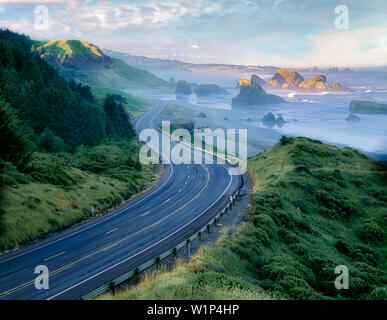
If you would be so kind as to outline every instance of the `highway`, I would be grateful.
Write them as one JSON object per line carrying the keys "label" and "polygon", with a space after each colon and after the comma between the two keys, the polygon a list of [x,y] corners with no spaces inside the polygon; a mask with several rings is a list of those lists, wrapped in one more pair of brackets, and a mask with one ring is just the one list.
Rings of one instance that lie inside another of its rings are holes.
{"label": "highway", "polygon": [[[235,194],[241,184],[241,177],[229,175],[227,165],[215,163],[211,165],[197,164],[165,164],[165,173],[156,186],[124,205],[102,216],[57,233],[43,240],[0,257],[0,299],[79,299],[84,295],[157,256],[193,235],[214,218],[227,204],[231,195]],[[136,130],[155,127],[155,122],[163,107],[161,103],[136,121]],[[38,265],[46,265],[49,271],[49,289],[35,289],[35,279],[38,275],[33,272]]]}

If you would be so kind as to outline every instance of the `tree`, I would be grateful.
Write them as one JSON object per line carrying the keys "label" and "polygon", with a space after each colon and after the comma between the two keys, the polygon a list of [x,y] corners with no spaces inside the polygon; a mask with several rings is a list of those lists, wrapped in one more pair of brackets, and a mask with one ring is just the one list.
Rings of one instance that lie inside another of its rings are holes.
{"label": "tree", "polygon": [[91,103],[93,103],[95,102],[94,97],[89,86],[83,86],[80,82],[78,83],[73,79],[72,78],[69,82],[70,87],[72,90],[77,92],[88,101]]}
{"label": "tree", "polygon": [[110,95],[108,95],[105,100],[104,105],[104,110],[106,114],[106,133],[110,136],[117,136],[127,138],[131,138],[135,136],[135,133],[131,123],[130,122],[128,114],[125,110],[122,104],[117,103],[114,98]]}
{"label": "tree", "polygon": [[1,144],[0,153],[0,159],[6,162],[10,162],[14,165],[19,168],[24,168],[28,162],[32,152],[28,140],[25,135],[20,128],[19,122],[14,112],[12,112],[7,104],[0,100],[0,146]]}
{"label": "tree", "polygon": [[[4,201],[3,196],[3,191],[6,184],[4,177],[4,170],[7,166],[7,162],[10,162],[18,168],[24,169],[30,159],[31,153],[28,141],[20,130],[18,125],[18,121],[15,115],[4,102],[0,98],[0,176],[0,219],[4,212],[2,206]],[[0,221],[0,235],[4,232],[1,218]]]}
{"label": "tree", "polygon": [[31,137],[39,137],[44,131],[48,127],[67,144],[74,148],[81,144],[90,145],[98,144],[102,139],[106,137],[103,111],[101,107],[93,104],[94,99],[88,86],[83,86],[72,81],[68,82],[59,76],[56,71],[37,54],[31,53],[32,41],[26,37],[7,30],[0,30],[0,96],[13,109],[21,121],[20,126],[31,130],[33,134]]}

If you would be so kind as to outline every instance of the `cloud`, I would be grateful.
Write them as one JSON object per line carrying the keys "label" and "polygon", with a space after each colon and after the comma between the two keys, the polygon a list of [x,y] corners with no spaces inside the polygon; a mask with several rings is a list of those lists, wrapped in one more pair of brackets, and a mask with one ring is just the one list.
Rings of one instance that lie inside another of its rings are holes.
{"label": "cloud", "polygon": [[352,67],[359,66],[387,66],[387,28],[384,24],[380,26],[370,26],[361,28],[344,30],[334,30],[310,36],[310,40],[314,46],[314,50],[303,59],[302,63],[310,65],[328,66],[329,65],[343,65]]}
{"label": "cloud", "polygon": [[15,4],[22,3],[20,4],[26,3],[36,4],[40,4],[55,3],[64,1],[62,0],[0,0],[0,3],[6,3]]}
{"label": "cloud", "polygon": [[[383,4],[374,0],[362,1],[354,0],[349,7],[351,30],[334,30],[334,7],[338,4],[333,0],[327,0],[323,3],[309,0],[239,0],[135,0],[127,1],[27,0],[0,0],[1,5],[5,10],[1,17],[0,25],[28,35],[35,39],[85,39],[104,47],[148,56],[173,57],[176,52],[193,61],[214,63],[219,62],[261,65],[296,66],[331,65],[348,66],[386,64],[386,28],[383,24]],[[34,28],[35,15],[34,10],[36,4],[45,4],[49,10],[49,28],[42,30]]]}

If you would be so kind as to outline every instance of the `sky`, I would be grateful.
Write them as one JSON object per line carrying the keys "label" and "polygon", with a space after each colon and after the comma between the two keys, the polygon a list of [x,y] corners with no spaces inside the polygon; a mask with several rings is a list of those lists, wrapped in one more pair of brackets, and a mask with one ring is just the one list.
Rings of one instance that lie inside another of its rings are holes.
{"label": "sky", "polygon": [[312,66],[325,67],[370,67],[387,65],[387,0],[201,0],[131,0],[127,1],[61,0],[0,0],[0,27],[23,33],[36,40],[71,39],[87,40],[103,48],[144,56],[178,60],[196,63],[218,63],[296,67],[308,67]]}

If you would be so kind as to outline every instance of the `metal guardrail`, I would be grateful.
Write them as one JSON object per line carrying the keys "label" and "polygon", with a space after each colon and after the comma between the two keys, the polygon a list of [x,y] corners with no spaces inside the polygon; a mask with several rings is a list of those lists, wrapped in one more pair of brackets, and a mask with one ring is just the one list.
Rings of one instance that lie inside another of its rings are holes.
{"label": "metal guardrail", "polygon": [[180,249],[197,238],[200,238],[202,233],[208,230],[209,232],[211,225],[215,224],[219,221],[220,217],[227,213],[234,203],[240,192],[241,184],[235,193],[225,207],[208,223],[197,232],[187,239],[183,241],[177,245],[175,247],[164,252],[158,256],[144,263],[136,268],[131,270],[110,282],[100,287],[85,295],[80,298],[82,300],[88,300],[92,299],[101,294],[111,289],[125,281],[129,279],[150,267],[161,262],[165,258],[176,254],[178,249]]}
{"label": "metal guardrail", "polygon": [[[190,237],[177,245],[173,248],[164,252],[158,256],[144,263],[137,268],[133,269],[110,282],[96,289],[85,295],[80,298],[82,300],[89,300],[111,289],[125,281],[129,279],[150,267],[161,262],[165,258],[176,254],[178,250],[194,240],[199,237],[200,238],[202,233],[206,231],[210,231],[211,225],[216,224],[219,220],[221,216],[226,213],[235,202],[236,198],[240,193],[240,189],[243,184],[243,175],[242,178],[242,182],[239,186],[237,190],[225,207],[208,223]],[[163,135],[162,131],[157,128],[158,131]],[[214,154],[205,150],[201,150],[208,153]],[[229,158],[224,160],[229,161]]]}

